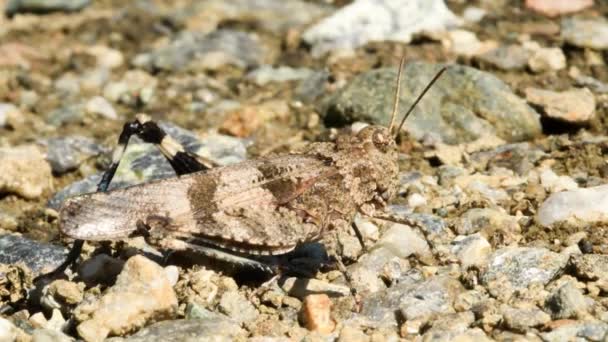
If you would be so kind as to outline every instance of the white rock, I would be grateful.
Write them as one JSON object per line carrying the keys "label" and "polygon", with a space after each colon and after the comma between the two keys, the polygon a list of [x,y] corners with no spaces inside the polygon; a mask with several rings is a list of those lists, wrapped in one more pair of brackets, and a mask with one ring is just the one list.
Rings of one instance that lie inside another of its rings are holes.
{"label": "white rock", "polygon": [[526,99],[529,102],[543,107],[546,115],[552,118],[574,123],[584,123],[589,121],[594,117],[596,104],[595,98],[592,92],[585,88],[575,88],[560,92],[558,92],[530,87],[525,89]]}
{"label": "white rock", "polygon": [[462,14],[463,18],[467,21],[473,23],[481,21],[486,14],[487,14],[486,10],[483,9],[478,7],[470,6],[466,8],[465,9]]}
{"label": "white rock", "polygon": [[477,266],[479,267],[485,265],[492,250],[490,243],[482,236],[478,233],[467,236],[457,236],[452,242],[452,253],[456,254],[463,268],[466,269],[471,266]]}
{"label": "white rock", "polygon": [[9,116],[12,113],[18,112],[18,111],[17,107],[12,104],[8,103],[0,103],[0,127],[2,127],[6,126],[9,120]]}
{"label": "white rock", "polygon": [[419,232],[406,225],[395,223],[385,232],[380,240],[373,248],[385,248],[392,251],[394,255],[404,258],[414,255],[424,261],[434,259],[426,239]]}
{"label": "white rock", "polygon": [[552,193],[566,190],[570,190],[577,189],[578,185],[571,177],[567,176],[558,176],[551,168],[545,168],[540,173],[540,179],[541,183],[545,189]]}
{"label": "white rock", "polygon": [[0,193],[15,193],[25,198],[32,199],[39,197],[46,191],[52,189],[52,180],[51,167],[37,147],[32,145],[22,145],[11,148],[0,148]]}
{"label": "white rock", "polygon": [[412,208],[414,208],[425,205],[427,203],[427,199],[422,195],[417,193],[413,193],[415,194],[410,195],[407,200],[408,202],[408,206]]}
{"label": "white rock", "polygon": [[528,60],[528,65],[532,71],[537,72],[551,71],[555,71],[563,69],[566,67],[566,59],[565,55],[562,50],[558,47],[554,47],[552,48],[541,48],[534,50]]}
{"label": "white rock", "polygon": [[100,96],[95,96],[88,101],[86,105],[86,112],[93,114],[97,114],[109,119],[113,119],[114,120],[119,118],[115,110],[109,101],[107,101],[104,97]]}
{"label": "white rock", "polygon": [[165,273],[169,282],[172,286],[175,286],[179,278],[179,268],[173,265],[169,265],[164,268]]}
{"label": "white rock", "polygon": [[176,295],[162,267],[141,255],[137,255],[130,258],[126,263],[115,284],[98,299],[85,299],[74,311],[75,318],[81,322],[76,329],[79,335],[87,341],[101,341],[110,334],[121,335],[141,327],[149,320],[158,320],[170,317],[174,314],[178,304]]}
{"label": "white rock", "polygon": [[0,341],[15,341],[15,340],[17,336],[17,332],[16,328],[11,322],[4,318],[0,317]]}
{"label": "white rock", "polygon": [[359,47],[371,41],[398,41],[406,43],[410,42],[413,34],[424,32],[443,31],[450,27],[454,27],[460,24],[461,20],[447,8],[443,0],[357,0],[342,8],[304,32],[303,39],[313,46],[312,50],[313,56],[319,56],[330,50]]}
{"label": "white rock", "polygon": [[594,187],[561,192],[553,194],[540,206],[537,217],[538,222],[544,226],[548,226],[556,222],[570,220],[588,222],[604,222],[608,221],[608,184]]}
{"label": "white rock", "polygon": [[119,67],[124,63],[124,57],[122,53],[118,50],[110,48],[106,46],[100,45],[96,45],[88,48],[87,52],[92,55],[97,59],[97,65],[101,67],[112,69]]}
{"label": "white rock", "polygon": [[473,56],[485,53],[497,47],[496,43],[492,41],[480,41],[474,33],[466,30],[457,29],[447,32],[446,38],[442,40],[443,46],[448,50],[458,55],[467,56]]}

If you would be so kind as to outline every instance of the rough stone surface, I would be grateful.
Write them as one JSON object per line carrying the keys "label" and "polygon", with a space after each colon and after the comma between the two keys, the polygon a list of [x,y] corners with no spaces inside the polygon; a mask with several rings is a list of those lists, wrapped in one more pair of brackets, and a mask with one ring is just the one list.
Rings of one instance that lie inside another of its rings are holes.
{"label": "rough stone surface", "polygon": [[[517,141],[533,137],[541,133],[541,129],[539,115],[521,99],[515,95],[507,85],[492,75],[469,67],[451,65],[414,110],[404,128],[416,139],[420,139],[431,134],[446,143],[452,144],[473,141],[488,134],[494,134],[507,141]],[[388,124],[392,106],[392,97],[398,71],[392,67],[370,71],[358,76],[331,98],[325,112],[325,122],[330,125],[343,125],[350,122],[361,121],[384,125]],[[405,65],[401,88],[401,106],[407,108],[410,104],[410,100],[417,96],[439,70],[440,65],[416,62]]]}
{"label": "rough stone surface", "polygon": [[50,271],[61,264],[64,260],[66,255],[66,250],[62,247],[50,244],[37,242],[18,235],[0,235],[0,263],[5,264],[11,264],[24,263],[35,275],[44,271]]}
{"label": "rough stone surface", "polygon": [[104,148],[91,139],[80,136],[69,136],[67,137],[62,137],[52,138],[47,140],[47,159],[51,166],[52,170],[55,174],[62,174],[75,169],[88,158],[95,156],[108,151],[106,148]]}
{"label": "rough stone surface", "polygon": [[258,317],[258,313],[254,306],[249,302],[245,296],[237,291],[229,291],[224,293],[220,299],[218,309],[236,322],[249,322],[254,320]]}
{"label": "rough stone surface", "polygon": [[42,195],[45,191],[49,191],[52,187],[52,179],[51,168],[38,148],[31,145],[23,145],[11,148],[4,148],[0,147],[0,194],[5,193],[13,193],[28,199],[35,199]]}
{"label": "rough stone surface", "polygon": [[572,89],[561,92],[557,92],[534,88],[525,89],[527,102],[543,107],[545,114],[551,118],[561,120],[572,123],[585,123],[589,121],[594,117],[596,104],[594,95],[589,90],[584,88],[580,89]]}
{"label": "rough stone surface", "polygon": [[596,18],[587,19],[575,18],[564,18],[561,23],[561,37],[567,42],[576,46],[597,49],[604,49],[608,48],[608,22],[602,17],[598,17]]}
{"label": "rough stone surface", "polygon": [[211,31],[224,22],[231,21],[250,23],[254,23],[260,26],[264,30],[277,34],[283,34],[291,29],[299,29],[308,24],[330,13],[331,7],[320,4],[297,0],[278,1],[270,0],[235,0],[231,1],[215,0],[200,2],[195,2],[195,9],[198,13],[188,20],[189,27],[194,28],[199,28]]}
{"label": "rough stone surface", "polygon": [[216,317],[212,319],[193,319],[169,320],[156,323],[142,329],[135,334],[124,339],[108,339],[108,342],[117,342],[121,341],[130,342],[154,342],[177,341],[194,341],[198,340],[211,341],[229,341],[239,336],[243,336],[244,332],[238,324],[228,319],[221,319]]}
{"label": "rough stone surface", "polygon": [[543,248],[521,247],[507,247],[498,250],[491,255],[488,264],[488,268],[482,275],[481,279],[483,283],[488,285],[491,290],[501,283],[508,282],[514,289],[523,289],[534,283],[546,284],[558,275],[565,267],[568,260],[568,256],[555,253]]}
{"label": "rough stone surface", "polygon": [[127,261],[123,270],[117,279],[116,283],[98,299],[86,299],[75,309],[75,315],[80,322],[77,328],[78,334],[87,341],[100,341],[109,335],[120,335],[136,329],[144,325],[145,321],[170,317],[174,314],[177,306],[177,297],[162,267],[142,256],[136,255]]}
{"label": "rough stone surface", "polygon": [[553,48],[545,48],[539,46],[539,47],[532,49],[530,56],[528,60],[528,65],[533,72],[539,73],[549,71],[555,71],[563,69],[566,67],[566,57],[564,53],[561,49],[557,47]]}
{"label": "rough stone surface", "polygon": [[167,45],[159,48],[152,52],[136,56],[132,63],[148,70],[164,70],[175,71],[189,68],[200,69],[210,69],[214,70],[228,64],[243,68],[256,66],[264,63],[267,59],[265,49],[257,36],[245,32],[223,29],[208,34],[184,31],[174,40]]}
{"label": "rough stone surface", "polygon": [[506,45],[504,46],[500,46],[485,53],[476,56],[477,60],[503,70],[520,70],[525,68],[531,53],[520,45]]}
{"label": "rough stone surface", "polygon": [[608,255],[600,254],[585,254],[572,257],[572,264],[575,270],[575,274],[580,278],[586,280],[608,280]]}
{"label": "rough stone surface", "polygon": [[608,221],[608,185],[601,185],[599,186],[562,192],[553,194],[544,201],[539,208],[537,215],[537,219],[540,224],[547,226],[560,221],[577,221],[587,223]]}
{"label": "rough stone surface", "polygon": [[580,322],[572,321],[566,323],[549,332],[541,333],[543,341],[550,342],[573,341],[577,340],[586,341],[605,341],[608,337],[608,324],[604,322],[598,321],[587,322],[583,321]]}
{"label": "rough stone surface", "polygon": [[457,236],[452,242],[452,251],[458,258],[463,268],[467,268],[471,266],[477,266],[477,267],[485,265],[489,256],[492,251],[492,247],[486,239],[479,234],[474,234],[467,236]]}
{"label": "rough stone surface", "polygon": [[352,49],[363,45],[371,41],[394,40],[408,43],[411,39],[413,34],[425,31],[440,31],[448,27],[459,25],[460,20],[450,11],[442,0],[411,0],[387,1],[357,0],[324,19],[303,33],[303,39],[313,46],[312,54],[318,56],[328,51],[338,49]]}
{"label": "rough stone surface", "polygon": [[551,295],[546,299],[545,306],[549,311],[554,319],[585,318],[586,313],[593,303],[593,301],[585,297],[581,291],[571,282],[566,282],[552,291]]}
{"label": "rough stone surface", "polygon": [[382,326],[387,325],[396,325],[395,314],[395,310],[400,310],[400,314],[407,320],[411,320],[419,318],[423,319],[435,314],[454,313],[453,304],[456,297],[463,289],[459,281],[446,276],[438,276],[432,277],[426,280],[421,279],[421,276],[414,273],[409,276],[405,276],[401,278],[401,282],[385,290],[367,296],[363,298],[363,308],[361,314],[375,324]]}
{"label": "rough stone surface", "polygon": [[505,307],[501,309],[506,326],[514,331],[525,332],[534,327],[538,327],[547,323],[552,319],[549,315],[536,307],[520,308]]}

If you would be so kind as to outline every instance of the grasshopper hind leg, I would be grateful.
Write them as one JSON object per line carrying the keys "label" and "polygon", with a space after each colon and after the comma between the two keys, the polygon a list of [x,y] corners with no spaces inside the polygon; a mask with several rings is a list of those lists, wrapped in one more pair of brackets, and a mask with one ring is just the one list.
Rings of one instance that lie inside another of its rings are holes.
{"label": "grasshopper hind leg", "polygon": [[[129,140],[134,134],[145,142],[155,144],[170,164],[178,176],[209,169],[215,166],[214,163],[201,157],[195,155],[185,150],[183,146],[169,135],[145,114],[137,114],[134,120],[125,124],[122,131],[119,136],[118,143],[113,152],[112,157],[112,163],[109,168],[105,171],[100,182],[97,187],[97,192],[103,192],[107,191],[127,147]],[[81,253],[84,241],[76,239],[64,262],[50,273],[42,275],[37,278],[53,278],[58,275],[63,273],[69,266],[74,265]]]}
{"label": "grasshopper hind leg", "polygon": [[136,135],[145,142],[156,145],[178,176],[209,169],[217,165],[212,162],[185,150],[183,146],[169,135],[145,114],[137,114],[135,120],[126,123],[119,137],[118,143],[113,152],[112,159],[112,163],[103,175],[98,187],[98,191],[106,191],[118,167],[126,149],[131,136]]}

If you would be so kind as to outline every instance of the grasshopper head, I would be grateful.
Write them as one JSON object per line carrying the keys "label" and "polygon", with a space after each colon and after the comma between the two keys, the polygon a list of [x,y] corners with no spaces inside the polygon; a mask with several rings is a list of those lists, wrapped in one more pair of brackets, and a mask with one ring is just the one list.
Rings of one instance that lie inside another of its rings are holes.
{"label": "grasshopper head", "polygon": [[388,128],[381,126],[367,126],[357,134],[357,138],[360,142],[361,146],[365,151],[366,157],[365,166],[358,175],[364,184],[376,184],[369,189],[373,192],[370,197],[377,199],[381,199],[386,202],[393,196],[396,191],[397,185],[397,176],[399,171],[397,146],[394,137]]}

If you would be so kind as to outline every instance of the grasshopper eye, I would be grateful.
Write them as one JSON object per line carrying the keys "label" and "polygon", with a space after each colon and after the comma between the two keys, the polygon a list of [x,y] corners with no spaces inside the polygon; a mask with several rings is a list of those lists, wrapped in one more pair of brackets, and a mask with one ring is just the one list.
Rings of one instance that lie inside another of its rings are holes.
{"label": "grasshopper eye", "polygon": [[390,142],[390,138],[385,132],[381,130],[378,130],[373,133],[372,137],[372,141],[376,147],[377,148],[383,150],[385,150],[387,146],[388,146]]}

